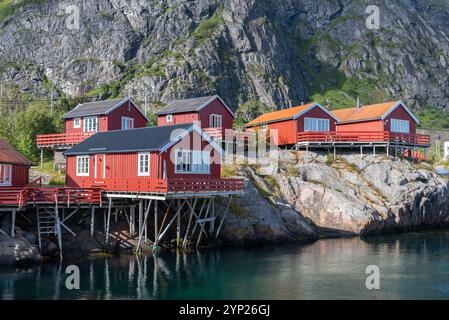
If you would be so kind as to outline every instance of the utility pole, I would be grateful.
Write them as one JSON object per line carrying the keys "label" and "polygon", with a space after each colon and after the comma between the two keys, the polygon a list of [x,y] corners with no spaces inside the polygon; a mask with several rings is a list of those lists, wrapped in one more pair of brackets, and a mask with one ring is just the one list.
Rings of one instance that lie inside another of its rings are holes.
{"label": "utility pole", "polygon": [[51,102],[50,107],[51,111],[51,115],[53,115],[54,107],[54,90],[52,87],[51,94]]}

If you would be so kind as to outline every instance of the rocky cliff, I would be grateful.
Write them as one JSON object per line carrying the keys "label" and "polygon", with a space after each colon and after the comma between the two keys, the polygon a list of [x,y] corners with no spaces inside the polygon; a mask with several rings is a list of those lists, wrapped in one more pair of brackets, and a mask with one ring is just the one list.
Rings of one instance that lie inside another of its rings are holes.
{"label": "rocky cliff", "polygon": [[305,161],[303,152],[285,151],[282,155],[278,172],[269,176],[258,175],[256,168],[246,167],[241,170],[250,180],[246,195],[237,202],[224,230],[224,237],[228,240],[234,239],[241,242],[254,241],[294,240],[333,235],[367,235],[445,226],[449,221],[449,195],[448,182],[430,171],[423,165],[415,165],[405,160],[397,160],[383,156],[344,154],[335,159],[325,154],[309,153],[308,161]]}
{"label": "rocky cliff", "polygon": [[140,102],[146,91],[156,107],[176,98],[218,92],[234,108],[246,102],[262,103],[271,108],[291,105],[314,98],[324,103],[331,102],[352,103],[355,96],[360,96],[364,103],[386,99],[390,97],[403,97],[414,107],[430,105],[445,109],[449,90],[448,76],[449,50],[449,24],[446,19],[449,8],[449,0],[431,0],[374,1],[380,10],[380,28],[372,31],[366,27],[367,7],[373,1],[331,0],[196,0],[192,1],[174,0],[101,0],[95,1],[69,0],[4,0],[0,5],[0,78],[5,83],[19,83],[22,89],[43,94],[47,97],[51,87],[61,94],[75,95],[86,93],[98,99],[127,93],[129,89]]}

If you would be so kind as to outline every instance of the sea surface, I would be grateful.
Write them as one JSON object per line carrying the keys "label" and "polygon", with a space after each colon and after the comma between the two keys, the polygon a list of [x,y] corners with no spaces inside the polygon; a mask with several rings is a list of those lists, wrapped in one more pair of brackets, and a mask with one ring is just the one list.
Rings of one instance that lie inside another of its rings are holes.
{"label": "sea surface", "polygon": [[[187,253],[169,252],[139,257],[127,256],[90,259],[73,263],[79,270],[80,289],[67,289],[66,282],[72,285],[77,283],[66,272],[67,264],[51,264],[25,269],[0,269],[0,299],[449,299],[449,231],[433,231],[398,235],[380,236],[367,238],[335,239],[320,240],[310,244],[282,245],[246,248],[232,248],[194,251]],[[376,290],[376,270],[380,271]],[[366,287],[367,276],[370,289]]]}

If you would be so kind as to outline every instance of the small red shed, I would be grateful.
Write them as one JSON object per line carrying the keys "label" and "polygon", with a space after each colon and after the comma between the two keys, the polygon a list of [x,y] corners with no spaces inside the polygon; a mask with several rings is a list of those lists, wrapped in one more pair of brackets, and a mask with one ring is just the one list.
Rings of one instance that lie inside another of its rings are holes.
{"label": "small red shed", "polygon": [[107,190],[134,191],[157,191],[158,185],[166,184],[172,180],[181,181],[193,181],[205,183],[209,180],[220,179],[221,171],[221,157],[222,149],[196,124],[189,123],[169,126],[159,126],[125,130],[111,131],[98,133],[65,152],[67,165],[66,182],[69,187],[85,187],[100,186]]}
{"label": "small red shed", "polygon": [[334,115],[318,103],[313,102],[311,103],[264,114],[263,114],[245,125],[246,130],[253,130],[261,128],[268,129],[271,131],[277,130],[278,140],[278,145],[288,145],[295,144],[298,140],[298,134],[302,132],[312,131],[313,132],[324,132],[335,131],[337,119]]}
{"label": "small red shed", "polygon": [[218,95],[200,97],[174,101],[169,104],[157,112],[159,126],[164,125],[170,125],[184,123],[195,123],[213,137],[220,139],[224,137],[225,129],[233,129],[233,122],[235,115],[232,111]]}
{"label": "small red shed", "polygon": [[392,102],[388,102],[337,110],[331,112],[338,118],[337,131],[340,132],[383,132],[403,134],[416,134],[416,127],[419,123],[418,119],[413,114],[403,101],[394,101]]}
{"label": "small red shed", "polygon": [[26,158],[8,143],[1,139],[0,140],[0,188],[21,187],[26,186],[29,182],[29,168],[34,164]]}

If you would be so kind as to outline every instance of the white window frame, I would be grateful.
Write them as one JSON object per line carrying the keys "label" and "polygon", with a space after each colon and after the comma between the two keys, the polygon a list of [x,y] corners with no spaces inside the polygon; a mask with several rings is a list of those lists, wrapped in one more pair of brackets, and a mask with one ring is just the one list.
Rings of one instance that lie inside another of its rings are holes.
{"label": "white window frame", "polygon": [[319,132],[328,132],[330,129],[330,123],[329,119],[304,117],[304,131]]}
{"label": "white window frame", "polygon": [[401,119],[396,119],[392,118],[390,124],[390,131],[396,133],[400,133],[409,134],[410,132],[410,121]]}
{"label": "white window frame", "polygon": [[173,115],[171,114],[167,114],[166,117],[166,122],[169,123],[173,122]]}
{"label": "white window frame", "polygon": [[[76,159],[76,176],[89,176],[90,174],[90,157],[88,156],[77,156]],[[85,163],[81,163],[82,160]],[[87,169],[87,171],[85,170],[83,169]],[[87,164],[87,168],[86,166]]]}
{"label": "white window frame", "polygon": [[74,118],[73,121],[73,128],[81,128],[81,118],[77,117],[78,118]]}
{"label": "white window frame", "polygon": [[[2,175],[0,181],[0,186],[4,187],[7,186],[12,186],[12,165],[4,164],[0,164],[0,174]],[[5,173],[9,174],[6,177]],[[7,170],[4,169],[7,168]]]}
{"label": "white window frame", "polygon": [[83,120],[83,132],[98,132],[98,117],[85,117]]}
{"label": "white window frame", "polygon": [[[175,174],[210,174],[210,152],[208,151],[195,150],[181,149],[175,149]],[[184,163],[184,160],[187,160],[191,163]],[[182,161],[182,163],[179,162]]]}
{"label": "white window frame", "polygon": [[122,130],[133,129],[134,127],[134,118],[128,117],[122,117],[121,120],[121,126]]}
{"label": "white window frame", "polygon": [[[138,171],[138,176],[150,176],[150,153],[138,153],[137,163]],[[146,166],[144,162],[148,162],[146,164]],[[141,161],[142,159],[143,157],[143,162]],[[143,166],[140,165],[143,163]],[[146,172],[145,170],[146,168]]]}
{"label": "white window frame", "polygon": [[209,127],[212,128],[218,128],[222,127],[222,115],[218,114],[210,114],[209,119]]}

